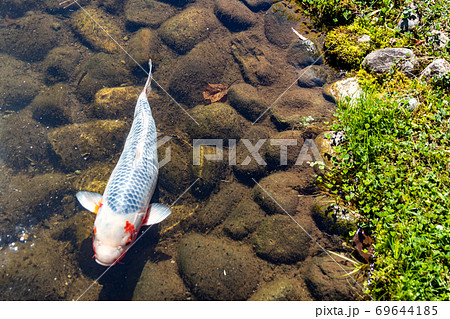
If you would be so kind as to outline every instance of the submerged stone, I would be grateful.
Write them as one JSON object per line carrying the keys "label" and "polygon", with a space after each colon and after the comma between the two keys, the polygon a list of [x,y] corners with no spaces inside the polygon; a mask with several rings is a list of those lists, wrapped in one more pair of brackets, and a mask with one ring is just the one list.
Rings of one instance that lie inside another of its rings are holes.
{"label": "submerged stone", "polygon": [[30,106],[33,119],[44,125],[51,127],[55,127],[68,124],[71,122],[71,117],[67,106],[70,105],[69,98],[67,92],[69,85],[58,83],[39,94],[33,101]]}
{"label": "submerged stone", "polygon": [[241,31],[246,29],[250,27],[256,23],[256,20],[253,14],[243,3],[238,0],[214,0],[214,11],[218,19],[231,31]]}
{"label": "submerged stone", "polygon": [[259,268],[255,258],[251,256],[251,252],[245,246],[241,246],[212,236],[204,236],[196,234],[190,234],[182,239],[179,245],[178,256],[178,265],[184,281],[196,297],[200,300],[246,300],[257,286],[259,279]]}
{"label": "submerged stone", "polygon": [[231,107],[227,104],[217,102],[207,105],[199,105],[192,109],[190,113],[193,118],[197,121],[199,125],[192,123],[188,128],[188,132],[193,139],[222,139],[225,145],[229,139],[239,139],[242,135],[246,126],[246,120]]}
{"label": "submerged stone", "polygon": [[174,50],[181,54],[184,54],[192,49],[195,45],[204,40],[209,36],[210,32],[218,26],[218,21],[211,10],[200,8],[191,8],[185,10],[163,23],[158,30],[159,35],[166,44]]}
{"label": "submerged stone", "polygon": [[260,257],[274,263],[293,263],[304,260],[308,255],[309,247],[311,240],[308,236],[297,224],[293,222],[289,216],[283,215],[267,216],[265,220],[261,223],[252,237],[252,241],[255,252]]}
{"label": "submerged stone", "polygon": [[294,189],[298,184],[297,180],[298,176],[294,173],[288,172],[277,172],[262,179],[253,189],[254,195],[254,199],[267,214],[284,214],[286,212],[292,215],[295,213],[299,200],[298,191]]}
{"label": "submerged stone", "polygon": [[244,83],[240,83],[236,84],[233,84],[229,89],[227,98],[230,105],[246,118],[251,121],[254,121],[260,117],[266,109],[267,107],[263,101],[259,96],[257,89],[251,85]]}
{"label": "submerged stone", "polygon": [[227,218],[223,224],[225,233],[231,238],[236,240],[240,240],[252,233],[253,233],[264,218],[265,214],[258,205],[253,200],[247,199],[243,199],[239,204],[232,212]]}
{"label": "submerged stone", "polygon": [[51,83],[67,81],[72,76],[74,71],[76,67],[79,63],[81,58],[81,54],[78,49],[70,46],[63,46],[61,47],[57,47],[51,50],[47,55],[43,63],[46,77],[46,81]]}
{"label": "submerged stone", "polygon": [[72,27],[76,33],[80,35],[81,38],[96,50],[111,53],[119,51],[119,46],[110,38],[117,39],[123,38],[121,28],[117,23],[113,16],[105,12],[101,11],[101,9],[93,7],[88,7],[83,10],[79,10],[71,16],[71,21]]}
{"label": "submerged stone", "polygon": [[39,92],[43,85],[40,81],[40,77],[39,74],[29,70],[26,63],[5,54],[0,53],[0,113],[9,110],[17,111],[28,105]]}
{"label": "submerged stone", "polygon": [[130,0],[125,3],[124,11],[127,24],[133,27],[145,26],[149,26],[153,28],[157,27],[176,13],[175,8],[169,5],[159,1],[153,0]]}
{"label": "submerged stone", "polygon": [[54,152],[60,157],[62,166],[68,171],[87,168],[90,162],[105,160],[119,153],[122,149],[127,134],[129,129],[129,124],[123,121],[103,120],[99,120],[86,123],[68,125],[56,128],[48,134]]}
{"label": "submerged stone", "polygon": [[[320,255],[312,258],[305,273],[304,278],[309,290],[315,299],[315,300],[330,301],[336,301],[355,300],[356,296],[355,289],[351,283],[352,279],[346,276],[346,272],[342,269],[348,269],[349,265],[342,265],[337,263],[329,256],[325,254]],[[337,256],[332,258],[340,260]]]}

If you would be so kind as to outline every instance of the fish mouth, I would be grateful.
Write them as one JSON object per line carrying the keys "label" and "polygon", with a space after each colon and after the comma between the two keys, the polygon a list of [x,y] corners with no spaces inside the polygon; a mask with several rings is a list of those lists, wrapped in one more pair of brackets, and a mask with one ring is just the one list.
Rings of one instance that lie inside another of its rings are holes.
{"label": "fish mouth", "polygon": [[100,261],[99,259],[95,258],[95,261],[99,264],[103,266],[110,266],[114,265],[115,262],[111,263],[105,263]]}

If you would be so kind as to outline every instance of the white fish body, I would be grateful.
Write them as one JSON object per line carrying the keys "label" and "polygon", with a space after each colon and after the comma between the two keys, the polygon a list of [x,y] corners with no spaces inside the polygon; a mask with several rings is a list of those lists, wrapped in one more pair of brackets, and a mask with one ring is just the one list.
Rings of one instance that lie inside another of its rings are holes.
{"label": "white fish body", "polygon": [[147,97],[147,93],[151,80],[151,61],[149,61],[150,71],[144,88],[137,101],[132,126],[126,140],[122,154],[108,181],[105,191],[103,195],[89,192],[81,191],[76,194],[77,199],[87,209],[97,214],[94,224],[93,246],[95,253],[94,257],[98,263],[104,266],[111,266],[121,259],[134,241],[141,226],[155,224],[163,220],[171,213],[170,208],[161,204],[149,204],[155,189],[158,175],[157,140],[157,134],[155,124]]}

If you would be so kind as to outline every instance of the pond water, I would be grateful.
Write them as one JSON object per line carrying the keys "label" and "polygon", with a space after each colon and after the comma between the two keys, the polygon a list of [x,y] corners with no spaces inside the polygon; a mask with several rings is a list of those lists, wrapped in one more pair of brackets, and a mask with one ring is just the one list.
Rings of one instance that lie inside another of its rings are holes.
{"label": "pond water", "polygon": [[[319,141],[336,108],[326,88],[339,76],[324,63],[321,51],[324,35],[299,13],[285,3],[268,0],[108,0],[67,2],[61,6],[57,0],[31,1],[4,0],[0,11],[0,300],[345,300],[357,298],[362,292],[359,284],[344,276],[350,265],[342,261],[336,263],[325,251],[349,252],[335,228],[330,226],[321,208],[329,201],[315,185],[316,170],[307,161],[318,161]],[[137,98],[145,83],[149,57],[153,61],[152,90],[148,96],[159,135],[159,181],[152,201],[172,205],[172,214],[160,224],[142,228],[139,237],[120,263],[110,268],[101,266],[93,260],[92,232],[95,215],[83,209],[73,196],[80,190],[102,193],[121,152],[132,121]],[[292,28],[306,38],[301,40]]]}

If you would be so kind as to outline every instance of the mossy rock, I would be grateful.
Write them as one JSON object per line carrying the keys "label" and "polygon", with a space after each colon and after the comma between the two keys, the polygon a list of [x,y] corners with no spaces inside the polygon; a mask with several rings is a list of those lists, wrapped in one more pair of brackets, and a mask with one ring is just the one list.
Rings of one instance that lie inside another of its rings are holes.
{"label": "mossy rock", "polygon": [[78,191],[86,191],[103,194],[110,176],[115,166],[116,162],[95,162],[86,169],[81,171],[82,170],[76,170],[73,174],[69,175],[71,179],[72,188]]}
{"label": "mossy rock", "polygon": [[168,90],[175,100],[191,108],[199,104],[204,102],[204,98],[202,94],[208,84],[213,84],[222,83],[222,78],[227,69],[233,65],[233,58],[224,50],[218,50],[218,48],[226,47],[229,43],[223,39],[209,39],[200,43],[185,55],[178,58],[171,77],[170,77]]}
{"label": "mossy rock", "polygon": [[264,42],[257,33],[238,33],[231,41],[231,51],[241,70],[242,75],[245,81],[250,84],[256,86],[260,85],[267,86],[271,85],[279,78],[281,71],[276,68],[266,57],[266,53],[263,47]]}
{"label": "mossy rock", "polygon": [[204,8],[189,8],[174,16],[162,24],[158,31],[160,37],[167,45],[180,54],[184,54],[192,49],[197,44],[206,39],[213,30],[218,26],[218,22],[212,11]]}
{"label": "mossy rock", "polygon": [[253,188],[254,198],[255,202],[259,204],[263,210],[269,214],[285,214],[285,211],[291,215],[295,214],[299,199],[299,194],[296,189],[298,186],[299,178],[295,173],[287,172],[277,172],[264,178]]}
{"label": "mossy rock", "polygon": [[327,301],[340,301],[355,300],[357,296],[355,285],[352,279],[346,276],[349,271],[346,272],[342,269],[348,269],[352,265],[349,263],[341,265],[336,262],[327,254],[322,254],[312,258],[309,263],[305,272],[304,277],[306,283],[309,291],[316,300]]}
{"label": "mossy rock", "polygon": [[77,78],[78,85],[76,91],[82,98],[88,101],[101,89],[105,87],[115,87],[120,85],[129,81],[131,76],[129,72],[122,63],[110,55],[105,53],[97,53],[84,63],[80,68]]}
{"label": "mossy rock", "polygon": [[307,88],[295,87],[284,94],[279,100],[270,110],[271,118],[272,122],[276,125],[279,130],[296,129],[301,129],[306,125],[310,125],[312,122],[305,122],[307,118],[312,118],[313,122],[323,121],[331,116],[332,112],[335,108],[334,104],[324,98],[322,93],[318,90],[308,89]]}
{"label": "mossy rock", "polygon": [[235,32],[244,30],[252,26],[256,23],[256,19],[252,11],[247,8],[241,1],[237,0],[214,0],[214,11],[217,17],[230,31]]}
{"label": "mossy rock", "polygon": [[202,236],[198,234],[191,234],[184,237],[180,242],[178,252],[178,264],[183,280],[195,296],[200,300],[246,300],[257,286],[259,279],[259,267],[256,259],[251,256],[251,251],[245,247],[211,236]]}
{"label": "mossy rock", "polygon": [[56,17],[50,15],[33,12],[29,12],[26,16],[20,18],[14,21],[21,27],[0,28],[0,51],[6,53],[24,61],[31,62],[42,61],[50,50],[58,46],[62,39],[67,38],[67,31]]}
{"label": "mossy rock", "polygon": [[[272,130],[264,126],[255,126],[250,127],[245,133],[245,134],[241,140],[237,142],[236,149],[236,165],[232,166],[235,175],[241,182],[253,185],[254,183],[253,179],[258,179],[267,174],[267,164],[264,157],[264,151],[265,143],[268,143],[267,139],[274,134]],[[251,154],[248,147],[243,143],[245,138],[252,146],[249,148],[255,147],[264,140],[266,140],[260,147],[256,155]],[[261,157],[257,157],[258,154]]]}
{"label": "mossy rock", "polygon": [[68,171],[74,171],[87,168],[90,163],[92,162],[105,160],[121,152],[123,146],[129,129],[129,124],[123,121],[105,120],[99,120],[86,123],[68,125],[56,128],[49,132],[48,136],[54,152],[60,157],[62,166]]}
{"label": "mossy rock", "polygon": [[31,109],[33,119],[46,126],[53,127],[69,124],[71,121],[69,109],[67,106],[70,105],[68,94],[67,92],[69,88],[67,84],[58,83],[52,86],[38,95],[30,105],[30,111]]}
{"label": "mossy rock", "polygon": [[17,169],[25,169],[32,167],[41,171],[52,168],[50,161],[51,149],[45,126],[32,119],[30,113],[24,110],[18,113],[1,120],[0,125],[0,156],[8,166]]}
{"label": "mossy rock", "polygon": [[198,162],[193,162],[197,160],[195,158],[190,166],[190,170],[192,174],[192,180],[198,179],[191,189],[191,191],[197,198],[204,198],[209,196],[218,183],[224,176],[226,171],[225,163],[223,159],[215,160],[210,160],[206,158],[209,156],[214,156],[224,150],[220,150],[214,146],[206,145],[199,145],[199,154]]}
{"label": "mossy rock", "polygon": [[74,70],[79,63],[81,58],[81,54],[78,49],[70,46],[63,46],[52,49],[47,55],[43,62],[43,67],[45,71],[45,75],[46,81],[50,83],[61,82],[69,80],[73,75]]}
{"label": "mossy rock", "polygon": [[132,60],[128,55],[125,59],[126,63],[130,68],[134,69],[139,68],[138,64],[146,69],[147,69],[149,59],[151,59],[154,66],[161,60],[161,56],[160,52],[162,49],[163,45],[161,41],[158,36],[156,31],[148,28],[141,28],[136,32],[132,35],[127,43],[127,51],[133,58]]}
{"label": "mossy rock", "polygon": [[284,278],[277,278],[272,281],[262,284],[256,292],[250,297],[249,301],[297,301],[302,300],[300,290],[295,280],[291,280]]}
{"label": "mossy rock", "polygon": [[329,233],[344,236],[349,236],[349,233],[357,230],[358,216],[353,212],[341,206],[337,205],[332,198],[325,196],[320,196],[315,199],[312,214],[313,218],[320,229]]}
{"label": "mossy rock", "polygon": [[123,37],[121,29],[121,26],[116,23],[117,19],[114,19],[114,17],[98,8],[91,6],[92,7],[87,7],[74,13],[71,17],[71,25],[74,30],[82,39],[96,50],[109,53],[118,52],[121,48],[110,38],[119,39]]}
{"label": "mossy rock", "polygon": [[7,94],[0,94],[0,113],[8,110],[17,111],[27,106],[38,93],[43,86],[40,75],[32,71],[26,63],[5,54],[0,53],[0,92],[7,92]]}
{"label": "mossy rock", "polygon": [[252,200],[248,199],[245,199],[239,203],[239,204],[231,213],[227,218],[223,224],[223,228],[226,234],[231,238],[236,240],[240,240],[244,238],[255,231],[257,227],[261,222],[264,218],[265,214],[263,210]]}
{"label": "mossy rock", "polygon": [[103,119],[125,119],[127,118],[132,119],[133,117],[135,106],[140,93],[140,89],[133,86],[128,86],[124,87],[103,88],[95,94],[93,102],[86,111],[94,118]]}
{"label": "mossy rock", "polygon": [[[31,227],[55,214],[60,213],[64,210],[63,204],[61,200],[55,200],[55,198],[63,198],[70,190],[70,183],[67,183],[66,176],[60,173],[54,173],[38,174],[31,176],[24,173],[20,173],[12,176],[6,176],[7,180],[3,180],[4,182],[8,181],[8,189],[4,192],[0,193],[0,219],[2,223],[0,230],[0,238],[7,241],[6,234],[14,238],[17,232],[18,226]],[[11,230],[7,233],[3,233],[4,230]]]}
{"label": "mossy rock", "polygon": [[[98,300],[101,289],[101,285],[95,285],[86,292],[86,288],[92,283],[91,279],[81,273],[75,251],[79,250],[74,245],[71,240],[66,237],[54,239],[52,235],[52,229],[56,226],[53,224],[49,227],[45,227],[45,231],[35,231],[32,241],[18,245],[17,251],[6,249],[0,250],[0,262],[3,266],[0,271],[0,292],[2,299],[14,301],[49,300],[57,301],[64,300],[73,300],[83,295],[83,300]],[[75,220],[69,219],[73,226]]]}
{"label": "mossy rock", "polygon": [[[391,38],[395,38],[395,32],[386,27],[374,27],[369,30],[361,26],[358,20],[350,26],[340,26],[328,32],[324,45],[327,50],[325,51],[328,58],[329,63],[338,67],[348,69],[359,69],[362,62],[367,54],[374,50],[387,47]],[[396,44],[401,46],[401,43]]]}
{"label": "mossy rock", "polygon": [[300,22],[299,15],[296,11],[295,7],[291,6],[287,3],[283,2],[278,2],[273,4],[269,10],[264,14],[264,32],[268,40],[272,43],[279,46],[284,49],[287,49],[292,41],[299,38],[291,29],[292,27],[297,30],[301,30],[302,26]]}
{"label": "mossy rock", "polygon": [[247,187],[239,183],[233,182],[220,185],[220,190],[209,198],[205,206],[201,207],[198,212],[193,226],[201,231],[205,232],[215,227],[223,222],[231,213],[240,202],[245,198],[250,198],[251,190]]}
{"label": "mossy rock", "polygon": [[253,121],[257,120],[261,116],[262,116],[267,107],[263,101],[259,96],[257,89],[251,85],[245,83],[233,84],[229,89],[227,97],[229,104],[234,108],[247,119]]}
{"label": "mossy rock", "polygon": [[228,139],[239,139],[242,135],[247,125],[246,120],[231,107],[227,104],[217,102],[207,105],[199,105],[192,109],[190,113],[193,118],[197,121],[199,125],[192,123],[188,128],[188,132],[191,137],[195,139],[220,139],[224,140],[224,145],[227,144]]}
{"label": "mossy rock", "polygon": [[172,263],[172,260],[168,259],[169,260],[160,261],[156,263],[148,261],[145,265],[134,290],[132,300],[135,301],[177,301],[186,300],[186,289],[184,286],[183,281],[179,276],[177,267],[175,263]]}
{"label": "mossy rock", "polygon": [[177,197],[188,188],[195,179],[192,178],[192,174],[190,168],[192,161],[192,157],[190,157],[191,151],[190,146],[176,139],[172,138],[171,140],[158,147],[158,158],[160,162],[170,156],[170,161],[159,168],[159,183],[163,189]]}
{"label": "mossy rock", "polygon": [[[285,169],[295,164],[304,145],[304,140],[302,136],[302,132],[298,130],[290,130],[288,131],[280,132],[270,137],[269,141],[265,145],[264,151],[266,160],[269,167],[273,169],[278,168]],[[287,143],[292,143],[288,145],[283,145]]]}
{"label": "mossy rock", "polygon": [[260,257],[274,263],[293,263],[304,260],[308,256],[308,252],[311,240],[309,236],[288,216],[284,215],[267,216],[264,221],[259,226],[252,236],[252,241],[255,252]]}
{"label": "mossy rock", "polygon": [[154,0],[130,0],[125,3],[124,11],[127,25],[134,28],[142,26],[149,26],[153,28],[156,28],[176,13],[175,8],[167,4]]}

